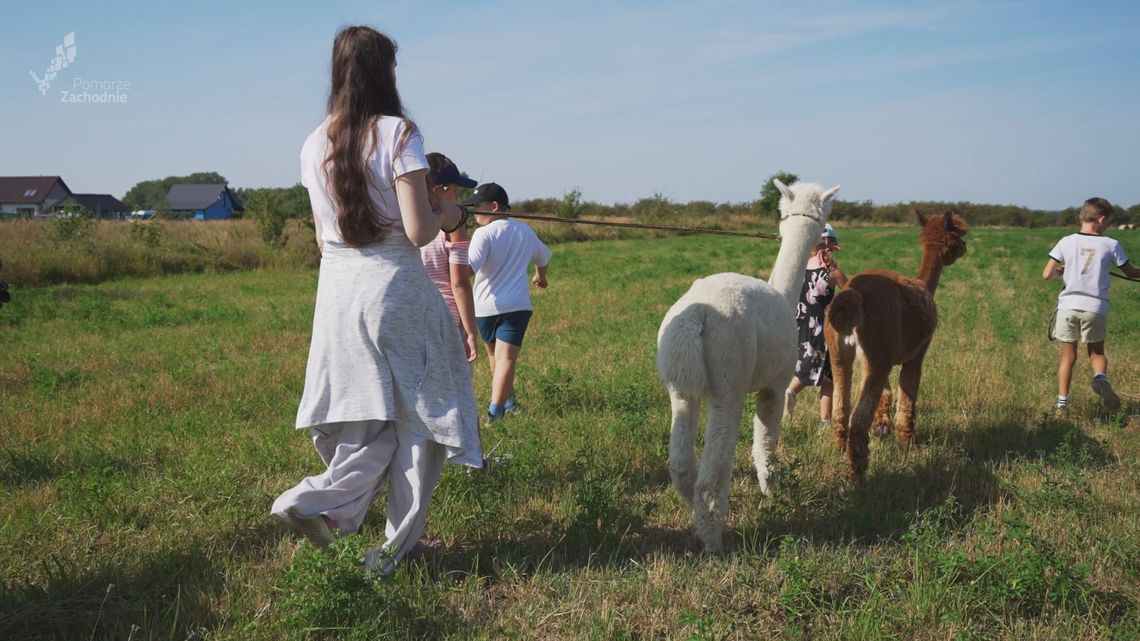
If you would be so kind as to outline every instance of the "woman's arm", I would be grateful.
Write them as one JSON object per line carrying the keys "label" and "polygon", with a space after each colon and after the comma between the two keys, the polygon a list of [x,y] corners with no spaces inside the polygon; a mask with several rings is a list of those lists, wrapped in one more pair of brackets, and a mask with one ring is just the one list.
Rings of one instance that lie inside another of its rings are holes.
{"label": "woman's arm", "polygon": [[395,187],[405,233],[411,242],[418,247],[428,244],[437,236],[441,228],[452,228],[461,221],[462,210],[458,205],[446,204],[433,204],[430,199],[426,179],[427,169],[408,172],[396,178]]}

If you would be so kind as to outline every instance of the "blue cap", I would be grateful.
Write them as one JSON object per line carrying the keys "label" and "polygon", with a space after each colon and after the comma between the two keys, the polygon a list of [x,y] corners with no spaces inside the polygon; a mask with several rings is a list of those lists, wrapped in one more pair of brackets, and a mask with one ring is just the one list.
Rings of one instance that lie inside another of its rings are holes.
{"label": "blue cap", "polygon": [[447,185],[451,184],[467,188],[472,188],[478,185],[477,181],[463,176],[453,161],[446,159],[445,164],[437,172],[433,172],[430,177],[433,185]]}

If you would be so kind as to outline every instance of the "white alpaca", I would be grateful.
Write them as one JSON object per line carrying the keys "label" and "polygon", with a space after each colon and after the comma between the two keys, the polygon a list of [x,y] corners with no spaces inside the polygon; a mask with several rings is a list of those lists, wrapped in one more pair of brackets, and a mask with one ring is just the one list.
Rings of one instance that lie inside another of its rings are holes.
{"label": "white alpaca", "polygon": [[[829,216],[832,199],[839,187],[824,191],[819,185],[798,183],[789,188],[777,180],[772,181],[783,195],[779,203],[781,244],[769,282],[735,273],[723,273],[696,280],[688,291],[668,310],[659,329],[657,361],[658,376],[668,389],[673,409],[668,461],[672,482],[683,499],[694,508],[696,534],[708,552],[720,551],[740,423],[748,392],[757,390],[753,456],[761,491],[769,495],[769,463],[776,450],[787,385],[792,377],[797,356],[798,335],[795,312],[807,262]],[[695,444],[702,398],[708,402],[704,450],[699,472],[696,465]]]}

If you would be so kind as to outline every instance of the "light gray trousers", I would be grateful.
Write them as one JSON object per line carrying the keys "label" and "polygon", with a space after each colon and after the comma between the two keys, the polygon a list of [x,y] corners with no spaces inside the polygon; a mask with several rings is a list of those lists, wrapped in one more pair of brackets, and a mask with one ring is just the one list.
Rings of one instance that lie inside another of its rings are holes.
{"label": "light gray trousers", "polygon": [[310,428],[315,448],[328,468],[319,475],[306,478],[274,500],[271,511],[278,514],[290,508],[303,518],[322,514],[337,523],[342,534],[358,530],[374,497],[384,482],[388,482],[388,505],[385,542],[381,547],[385,556],[398,563],[422,537],[431,496],[440,477],[445,458],[445,448],[399,427],[395,422],[370,420],[328,424]]}

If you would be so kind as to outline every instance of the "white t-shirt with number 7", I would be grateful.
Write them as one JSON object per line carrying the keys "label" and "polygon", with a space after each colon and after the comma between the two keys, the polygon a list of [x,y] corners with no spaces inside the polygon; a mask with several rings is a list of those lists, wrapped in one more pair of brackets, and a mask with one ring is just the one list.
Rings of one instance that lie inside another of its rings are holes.
{"label": "white t-shirt with number 7", "polygon": [[1049,253],[1050,258],[1066,266],[1063,273],[1064,287],[1058,298],[1058,310],[1077,310],[1105,315],[1109,310],[1110,266],[1122,266],[1129,261],[1118,240],[1101,235],[1082,233],[1077,233],[1062,238]]}

